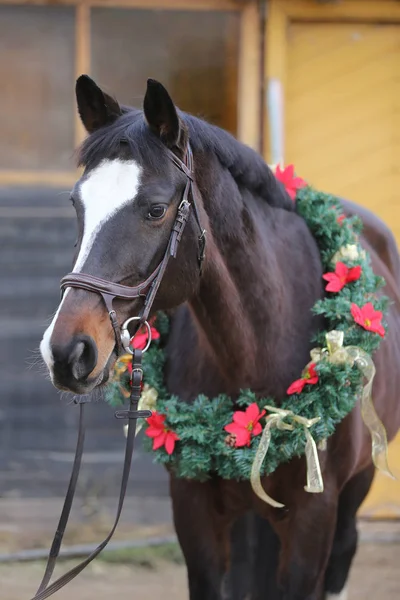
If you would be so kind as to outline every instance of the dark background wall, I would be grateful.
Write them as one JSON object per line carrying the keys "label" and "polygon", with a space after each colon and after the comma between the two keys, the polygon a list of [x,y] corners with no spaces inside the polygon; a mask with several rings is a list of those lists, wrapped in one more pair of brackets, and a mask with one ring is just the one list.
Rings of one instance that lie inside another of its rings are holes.
{"label": "dark background wall", "polygon": [[[37,351],[44,331],[59,303],[59,279],[70,270],[76,233],[75,213],[68,200],[69,192],[52,188],[0,189],[0,473],[0,496],[26,496],[63,495],[67,485],[76,438],[78,410],[67,394],[60,395],[48,380]],[[108,496],[116,493],[123,459],[124,441],[121,422],[114,419],[112,409],[100,400],[87,407],[88,432],[86,438],[85,469],[85,481]],[[150,456],[143,455],[140,449],[135,452],[134,467],[135,493],[166,494],[164,471],[152,465]]]}

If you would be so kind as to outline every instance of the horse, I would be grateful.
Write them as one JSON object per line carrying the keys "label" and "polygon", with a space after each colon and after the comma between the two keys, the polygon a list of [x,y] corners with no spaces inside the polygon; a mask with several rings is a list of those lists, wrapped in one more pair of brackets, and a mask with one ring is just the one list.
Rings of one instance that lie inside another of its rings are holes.
{"label": "horse", "polygon": [[[316,242],[288,194],[261,156],[225,131],[178,109],[162,83],[148,79],[142,111],[121,105],[84,74],[76,82],[77,108],[88,135],[78,151],[78,163],[84,169],[70,196],[77,213],[78,235],[73,272],[133,287],[150,277],[162,260],[187,181],[186,175],[171,160],[171,154],[183,162],[191,147],[199,220],[207,233],[207,249],[201,273],[198,262],[199,240],[198,223],[191,212],[175,259],[168,264],[150,314],[163,310],[171,312],[165,379],[168,390],[186,404],[201,394],[211,397],[224,393],[236,398],[241,389],[251,389],[260,397],[284,398],[287,389],[308,362],[312,337],[324,324],[311,310],[316,301],[324,297],[320,255]],[[180,479],[169,473],[174,523],[187,568],[190,600],[253,599],[315,600],[347,598],[347,578],[357,546],[356,512],[369,491],[374,475],[370,437],[357,404],[328,440],[321,462],[325,487],[322,494],[305,493],[305,458],[296,458],[279,466],[273,474],[262,479],[267,494],[282,501],[286,508],[275,508],[259,500],[248,481],[223,480],[212,474],[206,482]],[[115,337],[102,296],[87,289],[67,287],[56,313],[41,342],[41,352],[55,387],[84,395],[107,384],[117,357]],[[400,260],[392,233],[373,213],[343,199],[343,212],[361,216],[365,226],[361,244],[370,253],[374,270],[386,280],[384,292],[392,301],[387,319],[390,330],[374,358],[377,374],[374,383],[374,403],[391,441],[400,427],[400,404],[396,399],[400,383]],[[142,297],[115,300],[113,306],[119,325],[142,310]]]}

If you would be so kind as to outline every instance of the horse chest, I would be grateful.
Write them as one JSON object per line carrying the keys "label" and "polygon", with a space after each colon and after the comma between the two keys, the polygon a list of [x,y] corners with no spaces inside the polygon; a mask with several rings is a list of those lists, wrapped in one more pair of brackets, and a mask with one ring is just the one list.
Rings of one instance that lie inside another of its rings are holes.
{"label": "horse chest", "polygon": [[216,358],[207,343],[206,339],[203,339],[193,320],[188,307],[184,306],[179,309],[172,320],[168,344],[166,350],[167,354],[166,377],[167,388],[172,393],[177,395],[184,401],[191,401],[201,394],[212,397],[222,393],[235,393],[228,373],[224,374],[219,368]]}

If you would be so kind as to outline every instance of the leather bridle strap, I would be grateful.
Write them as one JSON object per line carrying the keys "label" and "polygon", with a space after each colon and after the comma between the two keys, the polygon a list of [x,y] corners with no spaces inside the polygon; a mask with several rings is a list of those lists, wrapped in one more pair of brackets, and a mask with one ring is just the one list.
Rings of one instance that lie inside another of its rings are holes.
{"label": "leather bridle strap", "polygon": [[205,255],[205,231],[201,225],[196,197],[196,190],[193,177],[193,156],[189,144],[186,155],[186,164],[179,159],[175,154],[168,150],[170,159],[187,177],[184,191],[171,232],[167,247],[161,262],[146,280],[135,286],[127,286],[109,281],[84,273],[70,273],[61,280],[61,289],[63,293],[69,287],[84,289],[101,295],[104,301],[108,311],[116,340],[117,348],[117,354],[121,354],[122,350],[118,321],[113,306],[114,299],[131,300],[144,297],[144,305],[140,314],[140,324],[144,323],[148,317],[156,295],[171,257],[175,258],[182,235],[190,214],[190,209],[193,205],[195,219],[200,232],[198,239],[198,257],[200,273]]}
{"label": "leather bridle strap", "polygon": [[192,200],[192,204],[196,222],[200,232],[198,239],[199,247],[198,258],[200,273],[201,274],[202,265],[205,257],[206,232],[201,223],[196,195],[197,195],[197,189],[194,183],[194,175],[193,154],[190,145],[188,144],[187,150],[185,158],[186,163],[182,162],[178,157],[169,150],[169,154],[172,161],[188,178],[184,194],[183,199],[188,199],[190,194]]}
{"label": "leather bridle strap", "polygon": [[[44,577],[37,593],[31,600],[44,600],[58,591],[71,581],[95,559],[109,543],[118,525],[122,510],[126,493],[130,470],[134,445],[137,419],[150,417],[152,413],[147,410],[138,411],[138,404],[140,399],[143,374],[142,367],[142,354],[141,350],[135,350],[132,359],[132,384],[129,409],[115,412],[115,416],[120,419],[128,418],[128,428],[124,463],[116,518],[109,534],[97,548],[85,559],[50,585],[46,587],[53,573],[69,513],[72,505],[73,493],[66,498],[60,522],[63,521],[63,529],[60,533],[60,523],[53,541]],[[83,427],[82,423],[83,413],[83,408],[81,405],[80,432],[79,438],[82,442],[78,442],[73,472],[71,478],[74,482],[72,489],[74,490],[79,469],[80,459],[83,450]]]}
{"label": "leather bridle strap", "polygon": [[42,593],[46,588],[52,576],[57,560],[70,513],[78,479],[83,452],[85,435],[84,418],[84,408],[85,402],[79,402],[80,406],[79,424],[78,435],[73,467],[67,492],[58,525],[53,539],[44,575],[36,594]]}

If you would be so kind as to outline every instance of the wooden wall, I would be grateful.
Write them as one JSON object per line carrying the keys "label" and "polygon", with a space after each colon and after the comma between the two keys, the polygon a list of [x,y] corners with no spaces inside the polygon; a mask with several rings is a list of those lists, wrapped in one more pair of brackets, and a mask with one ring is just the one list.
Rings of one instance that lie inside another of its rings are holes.
{"label": "wooden wall", "polygon": [[[282,159],[287,163],[294,163],[298,174],[320,189],[351,199],[371,209],[389,225],[400,242],[400,6],[398,2],[350,0],[341,3],[318,5],[310,0],[272,0],[267,31],[267,81],[279,85],[282,91],[281,124],[282,137],[274,146],[283,148]],[[363,514],[369,516],[400,516],[400,482],[394,482],[378,474],[373,488],[363,508]],[[391,465],[400,480],[400,435],[390,448]],[[266,133],[269,137],[275,129],[269,125]],[[265,155],[271,159],[268,147]]]}

